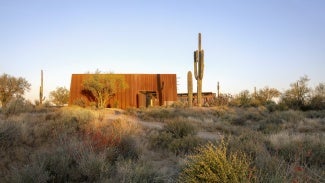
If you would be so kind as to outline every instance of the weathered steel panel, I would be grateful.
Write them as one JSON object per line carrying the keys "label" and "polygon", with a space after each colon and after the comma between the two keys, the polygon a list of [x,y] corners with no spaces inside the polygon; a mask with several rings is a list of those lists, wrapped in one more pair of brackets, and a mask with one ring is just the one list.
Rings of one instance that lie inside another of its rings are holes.
{"label": "weathered steel panel", "polygon": [[[108,107],[118,107],[124,109],[130,107],[140,107],[146,105],[165,105],[177,101],[177,93],[176,78],[176,74],[119,74],[125,77],[125,81],[127,82],[128,86],[125,90],[117,92],[115,96],[108,101]],[[69,105],[72,105],[78,101],[84,101],[86,105],[87,105],[94,100],[83,94],[82,84],[84,80],[92,74],[72,74],[70,89]]]}

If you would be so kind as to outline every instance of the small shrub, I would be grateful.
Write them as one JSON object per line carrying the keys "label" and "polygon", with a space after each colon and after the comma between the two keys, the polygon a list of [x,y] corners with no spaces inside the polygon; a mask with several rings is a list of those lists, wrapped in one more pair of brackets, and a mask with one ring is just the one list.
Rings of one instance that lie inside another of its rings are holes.
{"label": "small shrub", "polygon": [[173,138],[182,138],[189,135],[194,135],[196,134],[196,130],[195,130],[194,126],[189,123],[185,121],[174,121],[170,122],[166,122],[168,123],[164,126],[164,131],[166,131],[168,133],[172,134]]}
{"label": "small shrub", "polygon": [[226,183],[247,182],[253,182],[253,172],[250,166],[250,160],[245,154],[241,152],[227,154],[227,144],[223,142],[218,146],[215,146],[210,143],[198,149],[197,153],[189,156],[184,169],[183,168],[179,176],[179,182],[222,182]]}
{"label": "small shrub", "polygon": [[131,159],[135,160],[139,158],[139,154],[140,154],[139,150],[136,145],[136,141],[130,136],[123,136],[121,139],[120,143],[117,146],[117,150],[120,156],[121,156],[125,159]]}
{"label": "small shrub", "polygon": [[25,100],[24,98],[20,97],[16,98],[13,98],[2,110],[3,113],[7,116],[15,115],[26,112],[30,112],[32,111],[34,107],[33,106],[30,102]]}
{"label": "small shrub", "polygon": [[66,108],[63,108],[60,110],[59,119],[55,121],[56,125],[57,125],[56,128],[59,129],[63,130],[68,133],[72,133],[83,130],[87,124],[88,124],[93,120],[95,119],[94,113],[91,110],[78,107],[70,107]]}
{"label": "small shrub", "polygon": [[122,160],[124,161],[119,161],[117,164],[117,171],[116,178],[115,182],[126,183],[156,183],[163,182],[160,178],[158,173],[157,175],[156,171],[150,166],[152,165],[142,162],[138,162],[136,163],[130,160]]}
{"label": "small shrub", "polygon": [[183,155],[188,154],[194,151],[198,146],[203,144],[204,142],[201,138],[194,136],[185,136],[185,137],[177,139],[173,139],[168,145],[168,149],[177,155]]}
{"label": "small shrub", "polygon": [[45,170],[45,166],[44,162],[40,162],[34,161],[29,164],[22,166],[24,167],[18,168],[12,168],[9,174],[9,175],[6,176],[6,180],[7,182],[16,183],[24,183],[47,182],[51,180],[51,178],[48,171]]}
{"label": "small shrub", "polygon": [[149,140],[151,148],[154,148],[159,149],[157,148],[163,149],[167,149],[169,145],[174,139],[171,133],[168,133],[164,131],[160,131],[159,133],[153,134],[149,137]]}
{"label": "small shrub", "polygon": [[77,98],[79,99],[75,99],[73,102],[73,106],[74,105],[85,108],[87,105],[87,99],[83,98]]}
{"label": "small shrub", "polygon": [[304,114],[306,118],[323,118],[324,120],[325,116],[325,110],[318,110],[320,111],[310,110],[312,111],[308,111],[304,112]]}
{"label": "small shrub", "polygon": [[285,111],[279,112],[276,114],[279,118],[288,122],[296,122],[300,121],[304,119],[304,116],[302,112],[300,111],[288,110],[290,111]]}
{"label": "small shrub", "polygon": [[95,154],[94,152],[90,151],[86,152],[85,151],[79,159],[78,157],[78,171],[81,175],[81,177],[79,181],[95,182],[100,180],[104,178],[109,178],[112,167],[109,163],[105,161],[105,156],[104,156],[100,154]]}
{"label": "small shrub", "polygon": [[152,148],[168,150],[176,154],[177,155],[183,155],[191,152],[195,149],[194,148],[203,143],[202,139],[196,136],[196,131],[193,125],[185,121],[173,121],[167,123],[162,130],[150,136],[149,141]]}
{"label": "small shrub", "polygon": [[291,134],[284,132],[276,134],[269,136],[271,150],[278,156],[284,159],[287,163],[299,162],[306,165],[321,168],[325,163],[325,145],[324,136],[320,134],[318,135]]}
{"label": "small shrub", "polygon": [[18,143],[19,143],[21,135],[21,125],[17,122],[6,121],[4,122],[0,122],[0,149],[4,149],[5,150],[16,145]]}

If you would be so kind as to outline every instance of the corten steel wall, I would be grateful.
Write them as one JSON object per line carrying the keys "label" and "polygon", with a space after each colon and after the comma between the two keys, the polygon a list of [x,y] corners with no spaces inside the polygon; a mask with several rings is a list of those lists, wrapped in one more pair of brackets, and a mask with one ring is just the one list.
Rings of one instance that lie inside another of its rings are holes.
{"label": "corten steel wall", "polygon": [[[144,105],[142,101],[144,96],[143,92],[156,92],[157,96],[156,95],[157,101],[156,99],[155,105],[166,105],[171,103],[177,101],[177,93],[176,78],[176,74],[115,74],[117,75],[121,75],[125,77],[125,80],[128,86],[125,90],[117,92],[113,98],[109,100],[108,107],[113,107],[115,102],[118,101],[118,107],[124,109],[130,107],[139,107]],[[73,105],[76,100],[81,99],[86,100],[88,104],[90,102],[85,95],[81,94],[83,89],[82,84],[83,80],[87,79],[91,74],[72,74],[70,89],[69,105]]]}

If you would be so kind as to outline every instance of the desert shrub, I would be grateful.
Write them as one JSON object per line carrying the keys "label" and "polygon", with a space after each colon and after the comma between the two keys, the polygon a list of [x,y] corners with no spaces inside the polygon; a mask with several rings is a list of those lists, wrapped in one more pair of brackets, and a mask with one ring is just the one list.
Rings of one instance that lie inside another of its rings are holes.
{"label": "desert shrub", "polygon": [[168,133],[164,131],[159,131],[161,132],[153,134],[149,137],[149,141],[151,148],[159,148],[164,149],[168,148],[169,145],[174,139],[171,133]]}
{"label": "desert shrub", "polygon": [[[256,166],[257,172],[256,171],[257,177],[257,182],[269,183],[282,182],[291,182],[289,181],[288,172],[289,166],[283,160],[279,160],[276,156],[267,156],[263,158],[258,160],[258,164]],[[255,161],[254,165],[255,164],[256,164],[256,159]]]}
{"label": "desert shrub", "polygon": [[247,155],[241,152],[231,153],[227,153],[227,145],[224,141],[220,145],[216,146],[210,143],[198,149],[197,153],[188,157],[185,167],[181,171],[178,181],[181,182],[229,182],[233,183],[238,182],[254,182],[252,169],[250,166],[250,160]]}
{"label": "desert shrub", "polygon": [[79,99],[75,99],[73,102],[73,106],[74,105],[85,108],[86,107],[88,102],[87,99],[83,98],[77,98]]}
{"label": "desert shrub", "polygon": [[106,157],[104,153],[98,153],[94,151],[92,147],[87,144],[80,142],[75,138],[72,138],[66,135],[62,135],[55,149],[51,149],[51,151],[42,151],[35,155],[34,159],[42,159],[44,163],[44,168],[49,174],[50,178],[50,182],[95,182],[101,180],[102,178],[106,178],[110,177],[111,173],[111,167],[110,163],[106,161]]}
{"label": "desert shrub", "polygon": [[185,121],[170,121],[172,122],[167,122],[165,126],[164,127],[164,131],[166,131],[168,133],[172,134],[173,138],[182,138],[189,135],[195,135],[196,133],[195,127],[189,123]]}
{"label": "desert shrub", "polygon": [[254,131],[249,129],[240,129],[240,133],[236,136],[232,135],[227,137],[229,139],[228,146],[229,150],[232,152],[242,151],[246,154],[250,155],[253,159],[253,160],[258,156],[262,156],[261,158],[265,157],[265,154],[267,154],[267,150],[265,144],[265,139],[263,135],[259,132]]}
{"label": "desert shrub", "polygon": [[307,166],[312,167],[312,166],[321,168],[325,163],[325,145],[324,136],[321,134],[308,135],[300,134],[291,134],[283,132],[269,136],[271,150],[278,156],[282,158],[289,163],[298,162]]}
{"label": "desert shrub", "polygon": [[168,149],[177,155],[183,155],[188,154],[194,151],[195,148],[201,145],[206,142],[204,140],[195,136],[184,136],[186,137],[175,139],[174,139],[167,145]]}
{"label": "desert shrub", "polygon": [[61,117],[63,121],[67,121],[68,122],[74,119],[78,121],[78,123],[82,124],[87,123],[94,119],[94,114],[92,110],[76,107],[70,107],[66,108],[63,108],[61,112]]}
{"label": "desert shrub", "polygon": [[145,121],[159,121],[163,122],[167,119],[173,118],[175,115],[171,109],[167,108],[150,108],[148,109],[143,109],[139,114],[138,112],[138,117]]}
{"label": "desert shrub", "polygon": [[277,110],[279,110],[279,108],[277,104],[273,101],[269,101],[267,102],[266,102],[264,106],[266,107],[269,112],[273,112]]}
{"label": "desert shrub", "polygon": [[48,171],[46,171],[44,162],[40,162],[35,161],[31,162],[29,163],[31,164],[23,165],[25,166],[19,168],[15,167],[12,168],[10,172],[5,178],[5,179],[7,182],[18,183],[29,183],[42,182],[46,182],[50,181],[51,178]]}
{"label": "desert shrub", "polygon": [[308,111],[304,112],[304,114],[306,118],[323,118],[324,120],[325,116],[325,110],[318,110],[320,111],[310,110],[312,111]]}
{"label": "desert shrub", "polygon": [[304,118],[303,112],[299,111],[289,110],[287,111],[283,111],[279,112],[276,114],[279,118],[288,122],[297,122],[303,120]]}
{"label": "desert shrub", "polygon": [[324,155],[325,149],[324,138],[322,134],[317,134],[309,135],[293,133],[283,132],[279,132],[281,133],[271,135],[269,136],[270,146],[270,152],[279,159],[277,160],[282,162],[282,171],[285,172],[287,178],[287,182],[323,182],[324,173],[323,169],[324,161]]}
{"label": "desert shrub", "polygon": [[115,182],[126,183],[156,183],[163,182],[160,177],[152,167],[150,164],[143,162],[134,162],[130,160],[122,160],[117,163],[117,171],[115,179],[116,179]]}
{"label": "desert shrub", "polygon": [[277,114],[278,113],[274,113],[267,115],[267,117],[266,117],[260,121],[259,121],[257,130],[263,132],[265,134],[270,134],[278,132],[281,130],[282,130],[282,125],[284,122],[284,120],[280,118]]}
{"label": "desert shrub", "polygon": [[123,157],[125,159],[131,159],[135,160],[139,158],[140,152],[136,144],[136,142],[134,138],[130,136],[126,135],[122,137],[120,142],[117,146],[117,151],[119,154],[119,156]]}
{"label": "desert shrub", "polygon": [[173,103],[172,103],[171,107],[176,108],[183,108],[187,107],[187,103],[181,101],[177,101]]}
{"label": "desert shrub", "polygon": [[95,182],[104,179],[108,178],[111,176],[112,166],[107,162],[106,161],[106,157],[102,154],[97,154],[92,151],[86,151],[80,155],[77,159],[78,159],[78,171],[81,175],[79,180],[77,181]]}
{"label": "desert shrub", "polygon": [[255,122],[259,121],[265,118],[266,114],[267,116],[266,108],[262,107],[255,108],[251,107],[243,109],[244,108],[235,108],[234,112],[232,113],[227,114],[224,118],[230,121],[232,123],[230,124],[242,126]]}
{"label": "desert shrub", "polygon": [[28,112],[32,111],[34,107],[33,106],[30,102],[25,100],[24,98],[20,97],[16,98],[12,98],[9,102],[2,110],[3,113],[7,116],[16,115],[21,113]]}
{"label": "desert shrub", "polygon": [[73,133],[77,131],[83,130],[87,124],[93,120],[94,120],[95,117],[93,112],[91,110],[77,107],[69,107],[67,108],[63,108],[60,110],[59,119],[55,121],[56,127],[58,129],[63,130],[67,133]]}
{"label": "desert shrub", "polygon": [[187,122],[183,121],[173,121],[171,122],[167,122],[163,129],[161,130],[157,133],[152,134],[149,138],[149,140],[151,148],[160,149],[164,149],[172,152],[176,154],[177,155],[183,155],[191,152],[195,149],[194,148],[205,142],[202,139],[196,136],[196,131],[194,127],[194,126]]}
{"label": "desert shrub", "polygon": [[272,155],[269,151],[269,144],[268,140],[263,133],[248,129],[241,129],[237,129],[242,133],[238,133],[236,136],[226,136],[229,140],[228,148],[230,152],[242,152],[250,156],[252,165],[256,167],[258,176],[257,177],[257,182],[286,182],[287,172],[287,166],[285,166],[285,162]]}
{"label": "desert shrub", "polygon": [[75,173],[75,171],[73,171],[77,169],[77,162],[72,156],[68,149],[64,147],[58,147],[57,149],[51,152],[45,152],[39,155],[45,162],[45,169],[49,174],[51,178],[51,181],[56,182],[67,182],[76,178],[79,174]]}
{"label": "desert shrub", "polygon": [[21,124],[17,123],[19,122],[4,121],[0,121],[0,148],[1,150],[5,150],[16,145],[18,143],[19,143],[21,135]]}
{"label": "desert shrub", "polygon": [[137,134],[139,131],[140,130],[138,124],[135,122],[130,121],[122,119],[117,119],[113,121],[107,126],[107,130],[105,131],[110,132],[115,133],[115,134],[120,136],[124,135],[128,135]]}

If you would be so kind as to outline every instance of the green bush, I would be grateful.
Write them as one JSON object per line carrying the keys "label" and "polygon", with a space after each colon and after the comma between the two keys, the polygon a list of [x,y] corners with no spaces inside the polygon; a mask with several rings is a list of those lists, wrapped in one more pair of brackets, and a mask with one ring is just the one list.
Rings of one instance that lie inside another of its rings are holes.
{"label": "green bush", "polygon": [[242,152],[230,153],[227,152],[227,144],[223,142],[220,145],[216,146],[210,143],[198,149],[197,153],[189,156],[185,166],[180,173],[178,181],[181,182],[218,182],[231,183],[254,182],[254,177],[252,169],[250,166],[251,163],[249,158]]}

